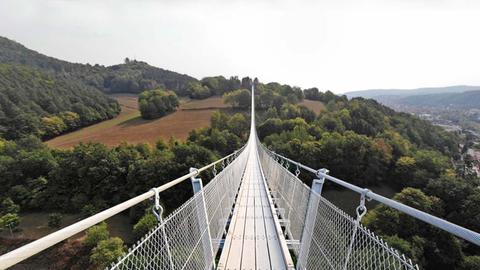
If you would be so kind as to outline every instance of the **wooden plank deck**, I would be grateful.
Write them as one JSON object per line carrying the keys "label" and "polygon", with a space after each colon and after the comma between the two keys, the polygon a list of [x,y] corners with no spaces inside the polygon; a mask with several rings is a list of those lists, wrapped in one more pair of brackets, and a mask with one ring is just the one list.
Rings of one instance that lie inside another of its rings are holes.
{"label": "wooden plank deck", "polygon": [[250,149],[245,173],[243,177],[236,203],[232,218],[220,259],[218,265],[218,269],[227,270],[249,270],[253,269],[270,270],[282,270],[291,269],[291,259],[286,248],[285,240],[279,229],[278,221],[272,212],[271,201],[260,166],[256,147],[256,143],[249,143]]}

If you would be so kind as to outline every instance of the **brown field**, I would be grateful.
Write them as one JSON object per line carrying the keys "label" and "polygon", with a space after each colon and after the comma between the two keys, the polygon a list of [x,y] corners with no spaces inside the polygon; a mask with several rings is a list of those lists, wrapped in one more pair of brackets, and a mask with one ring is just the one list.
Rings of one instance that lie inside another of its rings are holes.
{"label": "brown field", "polygon": [[123,142],[134,143],[148,143],[154,145],[160,138],[165,139],[172,137],[181,140],[185,140],[188,136],[189,132],[194,129],[209,126],[212,113],[216,110],[227,108],[221,97],[213,97],[203,100],[196,100],[192,101],[188,100],[182,101],[180,107],[176,112],[161,118],[153,120],[145,120],[141,118],[140,113],[138,109],[137,96],[125,94],[121,94],[112,96],[118,100],[121,105],[122,109],[121,113],[115,118],[60,136],[46,142],[50,147],[59,148],[70,148],[82,142],[98,142],[103,143],[109,146],[116,146]]}
{"label": "brown field", "polygon": [[[52,139],[46,142],[47,145],[54,148],[70,148],[82,142],[96,142],[103,143],[109,146],[116,146],[123,142],[134,143],[148,143],[153,145],[161,138],[167,140],[172,137],[181,140],[185,140],[193,129],[209,126],[212,113],[216,110],[221,109],[227,109],[228,105],[224,104],[222,97],[213,97],[202,100],[182,100],[179,108],[176,112],[161,118],[153,120],[145,120],[141,118],[140,113],[138,109],[137,96],[129,94],[120,94],[116,95],[112,95],[121,105],[122,111],[117,117]],[[300,104],[309,108],[317,114],[324,110],[324,106],[322,102],[309,100],[303,100]]]}
{"label": "brown field", "polygon": [[302,105],[310,109],[316,113],[318,115],[321,111],[325,110],[325,107],[323,103],[319,101],[311,100],[304,99],[303,101],[298,104],[301,105]]}

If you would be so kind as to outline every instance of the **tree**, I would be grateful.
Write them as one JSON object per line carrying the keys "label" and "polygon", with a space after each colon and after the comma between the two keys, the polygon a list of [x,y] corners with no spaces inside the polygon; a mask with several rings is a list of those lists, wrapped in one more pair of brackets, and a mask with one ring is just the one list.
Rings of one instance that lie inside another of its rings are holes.
{"label": "tree", "polygon": [[100,268],[105,268],[113,262],[119,257],[124,255],[124,248],[122,239],[118,237],[113,237],[105,240],[101,240],[97,245],[92,251],[90,258],[91,262],[96,265]]}
{"label": "tree", "polygon": [[239,89],[232,92],[224,94],[224,102],[231,105],[232,107],[236,107],[244,109],[249,107],[251,102],[251,94],[249,90],[245,89]]}
{"label": "tree", "polygon": [[91,227],[86,231],[86,237],[84,241],[85,245],[92,247],[96,246],[100,241],[107,240],[109,237],[109,233],[106,222],[103,222],[99,224]]}
{"label": "tree", "polygon": [[54,116],[50,117],[44,117],[41,119],[42,123],[42,128],[44,132],[44,136],[45,138],[49,138],[60,134],[64,132],[67,128],[67,126],[63,120],[63,119],[57,116]]}
{"label": "tree", "polygon": [[179,104],[176,94],[170,91],[166,91],[161,89],[156,89],[142,92],[139,97],[139,105],[141,114],[144,119],[152,119],[156,118],[161,117],[167,114],[175,111]]}
{"label": "tree", "polygon": [[139,238],[145,235],[146,234],[158,224],[158,222],[156,218],[153,214],[149,213],[146,213],[133,227],[133,231],[136,237]]}
{"label": "tree", "polygon": [[209,88],[208,87],[203,85],[198,82],[191,82],[188,84],[187,91],[188,93],[191,98],[196,99],[204,99],[211,96],[212,94]]}
{"label": "tree", "polygon": [[411,184],[414,183],[414,173],[416,169],[416,162],[414,158],[408,156],[404,156],[399,158],[396,162],[394,176],[395,174],[395,180],[400,186],[404,187],[408,187],[417,186]]}
{"label": "tree", "polygon": [[15,204],[11,198],[7,197],[1,202],[0,209],[0,214],[14,213],[15,214],[19,212],[20,208],[19,206]]}
{"label": "tree", "polygon": [[20,219],[18,215],[13,213],[8,213],[0,217],[0,228],[2,229],[6,229],[10,230],[10,232],[14,231],[18,227],[20,223]]}
{"label": "tree", "polygon": [[243,137],[248,130],[249,126],[249,123],[243,114],[237,113],[231,117],[228,121],[228,124],[229,130],[239,137]]}
{"label": "tree", "polygon": [[52,228],[56,228],[60,227],[62,222],[63,216],[59,213],[53,213],[49,215],[48,220],[48,226]]}
{"label": "tree", "polygon": [[66,111],[61,113],[60,112],[59,116],[63,121],[67,127],[67,128],[71,130],[79,127],[81,123],[80,122],[80,117],[77,113],[69,111]]}

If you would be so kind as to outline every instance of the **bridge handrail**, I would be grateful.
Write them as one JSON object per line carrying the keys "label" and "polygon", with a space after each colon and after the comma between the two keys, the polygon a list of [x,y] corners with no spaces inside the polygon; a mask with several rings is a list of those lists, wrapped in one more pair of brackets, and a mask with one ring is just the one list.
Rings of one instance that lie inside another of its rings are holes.
{"label": "bridge handrail", "polygon": [[[153,189],[126,201],[96,214],[66,227],[43,237],[0,256],[0,269],[5,269],[14,265],[56,244],[105,220],[154,196],[155,193]],[[228,155],[197,170],[182,176],[163,185],[156,188],[158,192],[164,191],[214,166],[232,157],[241,153],[245,149],[245,144],[243,147],[233,153]]]}
{"label": "bridge handrail", "polygon": [[422,221],[453,234],[476,245],[480,246],[480,233],[468,229],[432,215],[383,196],[372,191],[349,183],[343,180],[336,178],[318,170],[313,169],[305,165],[290,159],[272,151],[262,145],[265,150],[272,155],[282,159],[296,166],[314,174],[319,177],[323,177],[332,182],[360,194],[364,194],[367,199],[371,199],[388,206]]}

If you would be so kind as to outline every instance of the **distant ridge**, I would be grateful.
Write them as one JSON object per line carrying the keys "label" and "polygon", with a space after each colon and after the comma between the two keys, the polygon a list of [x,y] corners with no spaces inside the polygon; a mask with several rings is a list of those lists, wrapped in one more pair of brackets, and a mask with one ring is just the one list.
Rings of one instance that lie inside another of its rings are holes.
{"label": "distant ridge", "polygon": [[396,103],[411,106],[434,107],[443,107],[460,108],[467,109],[472,108],[476,108],[480,109],[480,90],[475,91],[468,91],[460,93],[445,93],[425,95],[419,95],[403,97],[396,102]]}
{"label": "distant ridge", "polygon": [[434,87],[411,89],[374,89],[354,91],[346,92],[345,95],[350,98],[357,97],[372,98],[386,96],[394,96],[401,97],[423,95],[437,94],[450,93],[460,93],[469,91],[480,90],[480,86],[456,85],[458,86],[438,87]]}

